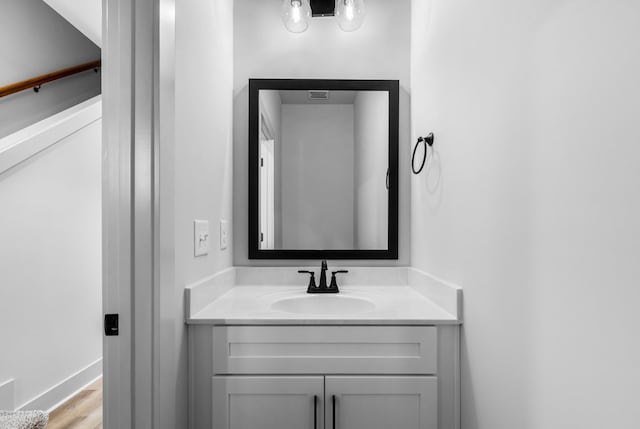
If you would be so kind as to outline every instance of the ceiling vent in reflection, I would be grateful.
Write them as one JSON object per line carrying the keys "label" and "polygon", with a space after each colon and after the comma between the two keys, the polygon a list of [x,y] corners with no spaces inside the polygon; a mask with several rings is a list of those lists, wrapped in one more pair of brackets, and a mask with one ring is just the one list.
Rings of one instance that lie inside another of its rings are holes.
{"label": "ceiling vent in reflection", "polygon": [[308,92],[310,101],[311,100],[328,100],[329,98],[329,91],[327,90],[309,90]]}

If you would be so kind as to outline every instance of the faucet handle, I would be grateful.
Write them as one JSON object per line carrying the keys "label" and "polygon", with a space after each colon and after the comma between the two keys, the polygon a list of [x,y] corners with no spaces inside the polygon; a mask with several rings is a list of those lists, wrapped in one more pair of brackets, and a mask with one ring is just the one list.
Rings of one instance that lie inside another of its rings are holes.
{"label": "faucet handle", "polygon": [[303,273],[310,274],[310,278],[307,292],[309,292],[309,290],[317,288],[317,286],[315,282],[315,274],[313,271],[303,270],[298,270],[298,273]]}
{"label": "faucet handle", "polygon": [[336,279],[336,274],[347,273],[348,273],[348,270],[339,270],[335,271],[332,271],[332,275],[330,284],[328,288],[328,289],[333,291],[338,292],[338,287]]}

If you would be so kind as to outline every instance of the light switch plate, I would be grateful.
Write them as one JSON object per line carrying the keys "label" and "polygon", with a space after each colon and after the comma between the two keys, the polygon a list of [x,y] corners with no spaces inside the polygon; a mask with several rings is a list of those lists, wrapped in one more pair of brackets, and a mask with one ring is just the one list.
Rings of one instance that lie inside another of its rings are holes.
{"label": "light switch plate", "polygon": [[228,245],[229,237],[229,228],[228,226],[229,224],[227,220],[221,220],[220,223],[220,250],[224,250],[227,249]]}
{"label": "light switch plate", "polygon": [[210,242],[209,223],[207,220],[194,220],[194,254],[196,257],[206,255],[209,253],[210,246]]}

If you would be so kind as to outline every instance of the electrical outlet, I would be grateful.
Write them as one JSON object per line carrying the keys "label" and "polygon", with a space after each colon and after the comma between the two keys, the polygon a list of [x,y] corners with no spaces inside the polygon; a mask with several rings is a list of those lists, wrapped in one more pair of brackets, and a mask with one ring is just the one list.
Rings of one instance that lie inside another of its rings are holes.
{"label": "electrical outlet", "polygon": [[227,220],[221,220],[220,223],[220,250],[223,250],[227,249],[228,245],[229,235],[228,226],[229,224]]}
{"label": "electrical outlet", "polygon": [[196,257],[206,255],[209,253],[210,245],[209,222],[205,220],[194,220],[194,254]]}

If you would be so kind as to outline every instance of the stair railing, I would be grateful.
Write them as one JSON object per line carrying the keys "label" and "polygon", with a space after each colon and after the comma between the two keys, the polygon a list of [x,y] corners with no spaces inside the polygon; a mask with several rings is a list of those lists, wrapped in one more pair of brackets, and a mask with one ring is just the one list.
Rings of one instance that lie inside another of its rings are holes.
{"label": "stair railing", "polygon": [[94,70],[96,73],[101,67],[101,61],[99,60],[67,68],[50,73],[42,75],[26,80],[12,84],[0,87],[0,98],[29,89],[32,89],[38,93],[42,85],[80,73],[90,70]]}

